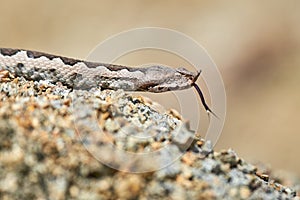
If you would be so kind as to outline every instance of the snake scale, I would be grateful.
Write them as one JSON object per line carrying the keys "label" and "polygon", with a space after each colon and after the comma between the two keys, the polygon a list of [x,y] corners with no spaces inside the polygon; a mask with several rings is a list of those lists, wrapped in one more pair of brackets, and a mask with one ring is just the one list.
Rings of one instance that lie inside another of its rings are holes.
{"label": "snake scale", "polygon": [[102,89],[114,89],[112,90],[122,89],[126,91],[144,91],[157,93],[162,92],[187,89],[187,88],[194,87],[198,93],[202,103],[207,112],[214,114],[208,106],[200,89],[196,83],[201,71],[196,73],[188,71],[184,68],[177,68],[175,69],[163,66],[157,65],[142,68],[136,67],[133,68],[125,66],[84,61],[50,54],[36,51],[6,48],[0,48],[0,70],[6,70],[17,76],[22,76],[29,80],[48,80],[54,83],[59,82],[71,88],[78,89],[90,89],[94,87],[99,87]]}

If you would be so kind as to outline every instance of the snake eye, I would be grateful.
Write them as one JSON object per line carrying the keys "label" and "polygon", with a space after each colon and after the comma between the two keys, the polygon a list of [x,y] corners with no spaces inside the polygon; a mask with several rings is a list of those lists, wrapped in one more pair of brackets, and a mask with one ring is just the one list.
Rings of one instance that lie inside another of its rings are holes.
{"label": "snake eye", "polygon": [[155,87],[155,91],[160,93],[161,92],[169,91],[169,88],[160,86],[156,86],[158,87]]}
{"label": "snake eye", "polygon": [[161,87],[156,88],[160,91],[164,88],[162,87]]}

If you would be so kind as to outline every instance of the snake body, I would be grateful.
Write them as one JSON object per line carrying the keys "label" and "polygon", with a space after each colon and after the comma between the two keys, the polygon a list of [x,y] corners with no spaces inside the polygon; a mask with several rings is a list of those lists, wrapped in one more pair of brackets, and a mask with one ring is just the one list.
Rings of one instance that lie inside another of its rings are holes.
{"label": "snake body", "polygon": [[29,80],[48,80],[52,82],[60,82],[69,87],[77,89],[89,89],[95,87],[99,87],[102,89],[114,89],[112,90],[122,89],[126,91],[139,91],[156,92],[156,93],[169,91],[186,89],[191,87],[195,87],[200,96],[203,105],[207,112],[213,113],[207,105],[200,89],[195,83],[201,72],[194,73],[189,71],[184,68],[177,68],[175,69],[164,66],[156,65],[144,68],[138,67],[133,68],[125,66],[92,62],[69,58],[36,51],[6,48],[0,48],[0,70],[6,70],[17,76],[22,76]]}
{"label": "snake body", "polygon": [[104,89],[122,89],[128,91],[138,91],[163,92],[173,90],[180,90],[188,88],[197,80],[199,73],[194,73],[182,68],[173,69],[168,67],[155,65],[145,68],[133,68],[125,66],[99,63],[85,61],[34,51],[16,49],[0,48],[0,70],[6,70],[18,76],[22,76],[30,80],[49,80],[52,82],[59,82],[70,87],[75,88],[88,89],[94,87],[100,87]]}

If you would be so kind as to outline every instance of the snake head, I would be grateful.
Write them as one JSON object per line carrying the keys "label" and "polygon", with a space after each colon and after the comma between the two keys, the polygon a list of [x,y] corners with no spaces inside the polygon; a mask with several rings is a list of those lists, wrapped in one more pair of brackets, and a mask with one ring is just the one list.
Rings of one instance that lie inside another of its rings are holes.
{"label": "snake head", "polygon": [[186,89],[192,87],[193,83],[197,80],[201,72],[202,71],[196,72],[198,73],[191,72],[184,68],[177,68],[175,69],[162,66],[152,66],[147,69],[147,72],[143,72],[145,73],[145,77],[143,81],[141,81],[142,83],[140,89],[142,90],[146,90],[150,92],[154,92],[157,93],[161,92]]}
{"label": "snake head", "polygon": [[191,72],[184,68],[176,68],[175,70],[182,75],[187,77],[188,78],[193,82],[191,83],[195,83],[200,75],[201,74],[201,70],[200,69],[197,73]]}
{"label": "snake head", "polygon": [[163,69],[162,74],[164,70],[164,72],[163,76],[165,76],[163,82],[156,82],[160,84],[158,84],[153,87],[149,87],[147,91],[154,92],[161,92],[175,90],[179,90],[186,89],[192,87],[194,87],[199,95],[199,96],[201,100],[202,104],[207,112],[213,114],[217,119],[218,117],[209,107],[206,102],[203,94],[196,82],[199,76],[200,76],[201,70],[196,73],[191,72],[184,68],[178,68],[174,69],[168,68],[161,68]]}

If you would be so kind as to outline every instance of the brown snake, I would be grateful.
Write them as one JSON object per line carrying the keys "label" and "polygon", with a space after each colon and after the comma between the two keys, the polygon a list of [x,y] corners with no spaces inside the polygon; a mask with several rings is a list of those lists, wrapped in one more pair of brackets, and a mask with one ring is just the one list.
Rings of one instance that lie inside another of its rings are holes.
{"label": "brown snake", "polygon": [[59,82],[71,88],[78,89],[89,89],[95,87],[99,87],[102,89],[114,89],[112,90],[122,89],[126,91],[144,91],[157,93],[162,92],[187,89],[191,87],[195,87],[200,97],[202,103],[207,112],[214,114],[208,106],[198,85],[195,83],[199,76],[201,71],[196,73],[191,72],[183,68],[177,68],[175,69],[157,65],[144,68],[133,68],[125,66],[109,64],[98,63],[79,60],[45,53],[34,51],[18,49],[0,48],[0,70],[6,70],[17,76],[22,76],[29,80],[48,80],[52,82]]}

